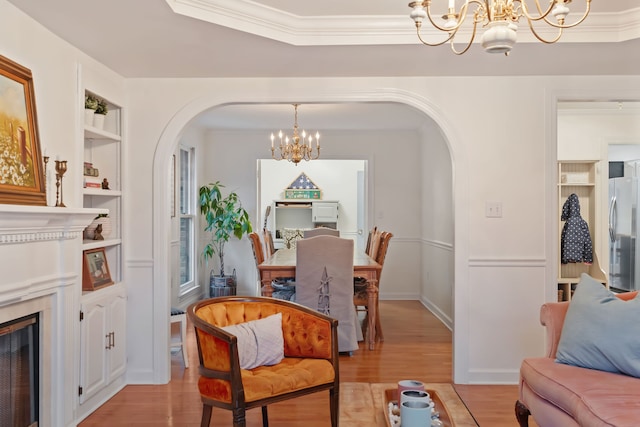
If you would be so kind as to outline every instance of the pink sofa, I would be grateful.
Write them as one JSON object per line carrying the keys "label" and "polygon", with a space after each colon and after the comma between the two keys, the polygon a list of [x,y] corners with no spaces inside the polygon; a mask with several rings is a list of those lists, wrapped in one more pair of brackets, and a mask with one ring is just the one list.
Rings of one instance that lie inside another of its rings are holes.
{"label": "pink sofa", "polygon": [[[515,406],[516,417],[521,427],[528,427],[528,419],[531,414],[539,427],[592,426],[640,426],[640,413],[637,408],[640,397],[640,378],[572,366],[554,362],[566,313],[569,306],[568,302],[544,304],[541,308],[540,321],[547,331],[547,345],[548,353],[546,357],[524,359],[520,369],[519,399]],[[635,297],[637,291],[618,295],[622,299],[629,299]]]}

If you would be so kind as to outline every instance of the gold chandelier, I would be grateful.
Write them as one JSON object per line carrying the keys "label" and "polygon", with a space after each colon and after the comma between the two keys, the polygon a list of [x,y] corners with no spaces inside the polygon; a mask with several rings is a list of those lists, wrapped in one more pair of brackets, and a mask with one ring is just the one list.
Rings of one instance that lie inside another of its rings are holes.
{"label": "gold chandelier", "polygon": [[[311,160],[318,159],[320,154],[319,133],[316,131],[315,138],[310,134],[308,135],[303,129],[301,137],[298,130],[297,111],[299,104],[293,104],[295,111],[295,119],[294,123],[293,134],[291,138],[280,130],[278,134],[279,143],[277,147],[275,145],[276,136],[272,133],[270,138],[271,140],[271,146],[272,158],[279,161],[285,159],[297,165],[302,160]],[[315,155],[311,145],[315,139]],[[279,155],[275,154],[276,148],[279,150]]]}
{"label": "gold chandelier", "polygon": [[[586,0],[586,9],[582,17],[577,21],[570,24],[565,23],[565,19],[571,10],[566,6],[572,0],[550,0],[547,9],[543,10],[538,0],[534,0],[536,13],[531,15],[526,0],[465,0],[459,11],[455,11],[455,0],[448,0],[448,9],[439,24],[434,18],[431,11],[431,0],[409,2],[412,11],[410,17],[414,20],[419,40],[424,44],[430,46],[438,46],[450,41],[452,51],[458,55],[464,54],[470,47],[475,38],[477,28],[479,24],[486,29],[481,38],[481,43],[486,52],[508,54],[516,42],[517,23],[521,17],[526,18],[529,27],[534,36],[541,42],[549,44],[557,42],[562,35],[565,28],[575,27],[585,20],[590,10],[590,0]],[[469,13],[471,4],[476,6],[473,15],[472,32],[469,40],[464,48],[458,52],[454,46],[454,39]],[[426,18],[435,28],[448,34],[447,38],[443,41],[431,44],[425,41],[420,34],[422,23]],[[539,20],[558,30],[555,37],[551,39],[546,39],[540,36],[534,28],[533,23]]]}

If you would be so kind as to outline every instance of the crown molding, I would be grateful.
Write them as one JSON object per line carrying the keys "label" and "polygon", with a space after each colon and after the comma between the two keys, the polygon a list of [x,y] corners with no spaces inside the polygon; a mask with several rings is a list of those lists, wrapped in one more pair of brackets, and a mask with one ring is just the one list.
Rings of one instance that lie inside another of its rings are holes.
{"label": "crown molding", "polygon": [[[165,0],[175,13],[292,45],[297,46],[354,45],[378,45],[419,44],[413,23],[409,17],[409,9],[406,15],[398,16],[362,15],[301,16],[267,6],[260,3],[246,0]],[[591,13],[585,22],[574,28],[565,30],[561,42],[618,42],[640,38],[640,7],[622,12],[614,13]],[[526,23],[520,23],[519,43],[539,43],[528,29]],[[424,25],[423,32],[425,38],[434,41],[443,39],[443,33]],[[536,29],[542,37],[552,38],[556,30],[547,26]],[[463,40],[470,36],[470,32],[461,30],[458,37]]]}

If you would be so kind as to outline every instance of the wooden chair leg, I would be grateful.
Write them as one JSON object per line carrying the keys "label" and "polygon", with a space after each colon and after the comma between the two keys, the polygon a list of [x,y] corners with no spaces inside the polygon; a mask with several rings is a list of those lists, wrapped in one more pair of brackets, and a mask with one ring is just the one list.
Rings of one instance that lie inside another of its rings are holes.
{"label": "wooden chair leg", "polygon": [[262,417],[263,427],[269,427],[268,414],[267,406],[262,406]]}
{"label": "wooden chair leg", "polygon": [[368,309],[365,310],[365,315],[362,322],[362,329],[364,342],[367,343],[369,342],[367,334],[368,334]]}
{"label": "wooden chair leg", "polygon": [[376,311],[376,335],[375,339],[381,341],[379,342],[384,342],[384,338],[381,325],[380,314],[379,305]]}
{"label": "wooden chair leg", "polygon": [[203,409],[201,423],[201,427],[209,427],[212,413],[212,406],[205,404],[203,404]]}
{"label": "wooden chair leg", "polygon": [[520,427],[528,427],[528,418],[530,414],[530,412],[528,408],[522,403],[518,400],[515,405],[515,414]]}
{"label": "wooden chair leg", "polygon": [[330,409],[331,423],[332,427],[338,427],[339,409],[339,390],[335,387],[329,390],[330,396]]}
{"label": "wooden chair leg", "polygon": [[237,408],[232,410],[233,416],[233,427],[246,427],[246,419],[245,417],[246,411],[244,407],[242,408]]}

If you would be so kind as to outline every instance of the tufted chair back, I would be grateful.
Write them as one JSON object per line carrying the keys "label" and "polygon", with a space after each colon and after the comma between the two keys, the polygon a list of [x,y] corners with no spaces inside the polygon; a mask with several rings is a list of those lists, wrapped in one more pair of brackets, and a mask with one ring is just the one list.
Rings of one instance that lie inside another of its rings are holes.
{"label": "tufted chair back", "polygon": [[[267,404],[329,389],[332,426],[337,427],[339,378],[338,357],[337,320],[289,301],[260,297],[223,297],[204,300],[189,306],[187,313],[195,328],[200,364],[200,377],[198,384],[203,404],[202,426],[209,426],[213,406],[233,410],[234,427],[245,426],[245,410],[257,407],[262,407],[263,425],[268,427]],[[239,351],[237,338],[223,329],[223,327],[265,318],[282,312],[282,328],[284,343],[284,359],[280,363],[270,366],[260,366],[250,370],[240,369]]]}

